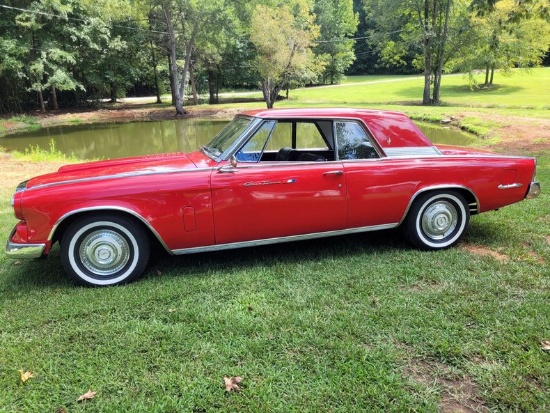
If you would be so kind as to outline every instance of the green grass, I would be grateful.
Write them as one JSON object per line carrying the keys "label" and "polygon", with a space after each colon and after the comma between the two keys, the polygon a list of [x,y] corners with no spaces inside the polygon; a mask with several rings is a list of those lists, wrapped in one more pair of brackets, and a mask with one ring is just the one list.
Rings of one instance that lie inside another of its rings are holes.
{"label": "green grass", "polygon": [[[550,339],[550,313],[547,308],[550,284],[547,264],[550,258],[550,195],[545,192],[539,198],[475,217],[461,247],[435,253],[415,251],[403,243],[398,232],[383,232],[212,254],[154,258],[143,279],[128,286],[100,289],[76,288],[62,273],[57,250],[47,260],[16,262],[0,257],[0,349],[0,411],[115,411],[282,411],[437,411],[441,401],[454,397],[480,400],[492,411],[547,411],[549,406],[550,354],[541,349],[540,341]],[[0,211],[0,228],[5,235],[14,223],[7,196],[3,196]],[[223,389],[223,376],[243,376],[242,392],[227,394]],[[550,187],[550,155],[539,157],[539,178],[544,188]],[[77,404],[76,398],[90,389],[97,392],[95,399]],[[466,251],[464,246],[476,246],[506,259]],[[34,377],[24,384],[19,381],[19,369],[32,371]],[[463,394],[458,388],[467,382],[476,384]]]}
{"label": "green grass", "polygon": [[67,155],[57,149],[55,145],[55,142],[52,138],[49,142],[49,149],[45,150],[38,146],[31,146],[25,149],[23,153],[16,151],[11,152],[11,156],[16,159],[25,161],[34,162],[77,162],[78,158],[73,155]]}
{"label": "green grass", "polygon": [[[420,252],[405,244],[397,230],[256,248],[180,257],[156,256],[141,280],[127,286],[99,289],[75,287],[62,273],[57,247],[47,260],[15,261],[0,256],[0,412],[177,412],[262,412],[439,411],[455,402],[474,410],[544,412],[550,409],[550,353],[541,349],[541,340],[550,340],[550,278],[548,270],[550,259],[550,153],[538,153],[538,177],[544,190],[539,198],[473,217],[468,231],[458,248],[437,252]],[[290,92],[293,100],[276,105],[371,106],[369,99],[380,103],[375,106],[405,111],[418,119],[437,120],[473,105],[426,108],[414,105],[400,106],[390,103],[418,99],[405,85],[395,82],[379,86],[358,87],[340,95],[336,88]],[[502,99],[481,91],[475,112],[490,111],[508,117],[549,117],[544,103],[517,96],[512,89],[513,107],[490,107]],[[0,185],[0,233],[7,237],[15,222],[9,200],[14,189]],[[488,135],[507,120],[486,122],[471,114],[461,121]],[[223,376],[243,376],[241,393],[225,393]],[[536,81],[518,76],[501,81],[526,83],[529,90]],[[75,399],[89,390],[97,392],[94,399],[79,403]],[[19,369],[32,371],[34,377],[22,384],[19,378]],[[455,90],[457,103],[471,92]],[[305,93],[297,102],[294,94]],[[459,76],[452,80],[464,84]],[[548,77],[549,69],[540,69]]]}
{"label": "green grass", "polygon": [[[443,106],[459,106],[467,108],[476,108],[540,109],[545,110],[550,109],[550,83],[548,79],[550,75],[550,68],[541,68],[528,71],[515,70],[513,76],[505,77],[499,73],[496,74],[493,86],[487,89],[477,87],[471,90],[464,75],[448,75],[443,77],[441,89],[441,98]],[[339,105],[358,106],[365,106],[394,104],[403,105],[417,105],[421,103],[423,88],[423,79],[418,76],[361,76],[347,78],[342,86],[334,87],[306,88],[291,92],[291,101],[284,104],[291,105],[296,101],[301,105],[333,105],[337,101]],[[479,83],[483,83],[483,76],[479,74],[476,78]]]}

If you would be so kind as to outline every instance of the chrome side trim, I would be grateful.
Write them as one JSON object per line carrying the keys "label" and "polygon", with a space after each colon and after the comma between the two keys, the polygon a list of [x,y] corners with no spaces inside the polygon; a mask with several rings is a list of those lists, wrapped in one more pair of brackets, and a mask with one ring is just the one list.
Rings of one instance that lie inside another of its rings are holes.
{"label": "chrome side trim", "polygon": [[529,188],[529,189],[525,197],[525,199],[533,199],[539,196],[541,192],[540,182],[531,182]]}
{"label": "chrome side trim", "polygon": [[[416,198],[421,194],[425,192],[434,190],[451,189],[460,189],[468,191],[475,199],[475,204],[477,205],[476,209],[476,213],[479,213],[480,209],[480,203],[478,198],[474,192],[469,188],[459,185],[438,185],[424,188],[416,192],[411,198],[402,218],[399,222],[400,225],[406,218],[409,210]],[[470,212],[472,212],[472,207],[470,204]]]}
{"label": "chrome side trim", "polygon": [[154,229],[148,221],[136,212],[130,209],[125,208],[116,206],[95,206],[97,207],[82,208],[77,210],[71,211],[60,217],[52,228],[50,232],[48,237],[48,241],[52,241],[55,233],[60,224],[66,219],[71,216],[76,214],[88,212],[98,212],[96,211],[105,212],[114,211],[127,213],[131,215],[141,221],[154,235],[163,247],[168,253],[172,252],[170,250],[156,230]]}
{"label": "chrome side trim", "polygon": [[280,237],[249,241],[231,243],[208,246],[180,249],[170,251],[175,255],[180,255],[207,252],[219,251],[224,250],[258,246],[313,239],[365,232],[388,229],[394,228],[400,224],[397,223],[380,225],[356,228],[342,230],[338,230],[307,234],[284,237]]}
{"label": "chrome side trim", "polygon": [[521,183],[515,183],[511,184],[500,184],[498,187],[498,189],[510,189],[522,187],[524,185]]}
{"label": "chrome side trim", "polygon": [[386,155],[391,158],[398,157],[404,157],[427,156],[441,156],[442,154],[438,148],[434,146],[429,147],[411,147],[389,148],[384,148]]}
{"label": "chrome side trim", "polygon": [[186,173],[206,171],[210,171],[215,168],[194,168],[192,169],[162,170],[133,172],[129,173],[124,173],[109,175],[86,178],[74,179],[68,180],[45,184],[41,184],[27,189],[28,191],[32,190],[68,184],[88,182],[101,181],[112,179],[123,178],[128,178],[132,177],[153,175],[166,174],[171,174]]}
{"label": "chrome side trim", "polygon": [[11,240],[16,230],[14,227],[10,234],[5,248],[5,252],[8,257],[14,259],[32,259],[39,258],[43,255],[46,245],[45,243],[29,244],[23,244],[11,242]]}

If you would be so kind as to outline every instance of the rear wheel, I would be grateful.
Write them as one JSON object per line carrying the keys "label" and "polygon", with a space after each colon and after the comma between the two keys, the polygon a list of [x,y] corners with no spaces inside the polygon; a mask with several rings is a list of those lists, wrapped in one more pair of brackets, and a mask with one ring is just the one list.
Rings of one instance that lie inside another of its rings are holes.
{"label": "rear wheel", "polygon": [[60,247],[62,264],[67,273],[79,284],[93,286],[104,286],[115,285],[127,282],[141,275],[147,264],[150,252],[150,245],[148,237],[143,228],[131,218],[109,214],[88,216],[71,223],[61,240]]}
{"label": "rear wheel", "polygon": [[447,248],[457,243],[467,228],[470,216],[468,205],[464,197],[459,193],[455,191],[436,191],[420,195],[414,202],[410,210],[405,223],[406,234],[409,241],[418,248],[430,250]]}

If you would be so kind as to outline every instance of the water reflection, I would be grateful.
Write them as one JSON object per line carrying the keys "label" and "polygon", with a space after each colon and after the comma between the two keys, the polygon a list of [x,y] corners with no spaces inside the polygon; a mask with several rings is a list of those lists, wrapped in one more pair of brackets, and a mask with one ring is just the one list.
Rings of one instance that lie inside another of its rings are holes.
{"label": "water reflection", "polygon": [[[79,159],[109,159],[157,153],[182,152],[190,152],[207,143],[224,127],[228,120],[196,119],[147,122],[137,122],[118,124],[99,124],[51,127],[38,130],[0,138],[0,146],[9,151],[16,150],[22,152],[31,146],[49,150],[50,140],[54,140],[56,149],[68,155],[72,154]],[[467,145],[472,142],[472,138],[465,134],[455,130],[443,128],[427,124],[418,125],[433,142],[460,145]]]}

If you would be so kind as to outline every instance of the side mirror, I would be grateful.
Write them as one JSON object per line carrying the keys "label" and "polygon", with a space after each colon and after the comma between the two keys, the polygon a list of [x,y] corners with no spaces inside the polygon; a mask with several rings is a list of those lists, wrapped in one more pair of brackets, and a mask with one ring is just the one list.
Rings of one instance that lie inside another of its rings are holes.
{"label": "side mirror", "polygon": [[236,168],[238,164],[238,163],[237,159],[235,155],[232,155],[230,159],[230,163],[233,168]]}

